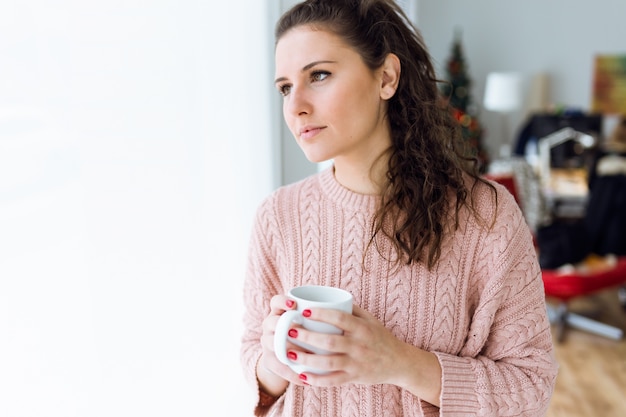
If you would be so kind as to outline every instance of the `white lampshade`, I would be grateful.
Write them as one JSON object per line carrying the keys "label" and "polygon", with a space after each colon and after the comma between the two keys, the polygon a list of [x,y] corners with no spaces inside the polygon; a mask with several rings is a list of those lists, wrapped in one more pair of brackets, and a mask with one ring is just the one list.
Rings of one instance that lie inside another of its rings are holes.
{"label": "white lampshade", "polygon": [[499,112],[509,112],[520,108],[522,101],[522,78],[521,74],[512,72],[505,73],[501,72],[488,73],[486,83],[484,105],[487,110]]}

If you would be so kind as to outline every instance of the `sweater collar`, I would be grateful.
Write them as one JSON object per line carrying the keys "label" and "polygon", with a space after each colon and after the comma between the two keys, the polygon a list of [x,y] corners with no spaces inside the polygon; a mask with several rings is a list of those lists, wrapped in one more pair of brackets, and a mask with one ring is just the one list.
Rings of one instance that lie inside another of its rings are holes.
{"label": "sweater collar", "polygon": [[350,190],[339,183],[334,176],[334,167],[331,166],[320,173],[318,177],[321,189],[328,198],[345,208],[358,210],[361,211],[371,211],[375,210],[376,206],[380,199],[380,197],[376,195],[372,195],[360,194]]}

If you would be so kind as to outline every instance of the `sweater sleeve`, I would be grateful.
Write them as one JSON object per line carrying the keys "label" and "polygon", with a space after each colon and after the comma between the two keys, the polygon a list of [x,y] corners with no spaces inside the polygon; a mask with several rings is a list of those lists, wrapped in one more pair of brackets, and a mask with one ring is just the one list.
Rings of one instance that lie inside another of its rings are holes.
{"label": "sweater sleeve", "polygon": [[498,211],[494,225],[481,238],[475,261],[476,286],[480,287],[476,308],[472,314],[466,343],[459,356],[436,352],[443,371],[440,416],[544,416],[547,410],[556,379],[557,365],[555,360],[541,274],[530,232],[517,205],[512,198],[500,192],[498,196]]}
{"label": "sweater sleeve", "polygon": [[273,408],[279,406],[280,401],[269,407],[264,407],[260,402],[258,382],[256,376],[256,366],[262,352],[260,340],[262,333],[262,323],[270,311],[269,307],[272,296],[282,291],[278,274],[278,267],[276,263],[276,255],[280,242],[277,238],[279,229],[272,214],[272,208],[271,199],[267,199],[258,209],[253,226],[249,244],[247,264],[243,295],[244,303],[244,315],[243,319],[244,331],[242,339],[240,357],[245,378],[250,383],[257,395],[254,415],[259,416],[268,415]]}

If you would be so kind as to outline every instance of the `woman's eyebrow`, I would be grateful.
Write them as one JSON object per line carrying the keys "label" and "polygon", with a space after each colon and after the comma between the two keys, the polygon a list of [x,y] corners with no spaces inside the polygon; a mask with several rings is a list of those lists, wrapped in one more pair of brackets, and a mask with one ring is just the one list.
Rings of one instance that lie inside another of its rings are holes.
{"label": "woman's eyebrow", "polygon": [[[323,64],[336,63],[336,61],[328,60],[321,60],[317,61],[314,61],[304,66],[301,70],[301,72],[305,72],[314,67],[320,64]],[[276,84],[287,80],[287,78],[285,77],[279,77],[277,78],[276,78],[274,83]]]}

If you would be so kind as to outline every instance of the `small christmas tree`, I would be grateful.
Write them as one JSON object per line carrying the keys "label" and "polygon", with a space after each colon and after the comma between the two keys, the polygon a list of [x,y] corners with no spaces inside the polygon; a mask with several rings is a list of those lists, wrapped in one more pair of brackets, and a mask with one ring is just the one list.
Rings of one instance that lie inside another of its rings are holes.
{"label": "small christmas tree", "polygon": [[461,36],[459,30],[455,34],[452,49],[452,54],[450,58],[447,62],[446,71],[448,83],[442,83],[441,92],[443,96],[448,102],[455,118],[461,125],[463,137],[467,142],[468,147],[474,156],[478,159],[481,172],[485,172],[488,162],[488,156],[482,144],[483,129],[477,117],[475,109],[473,105],[470,91],[471,83],[469,76],[461,42]]}

